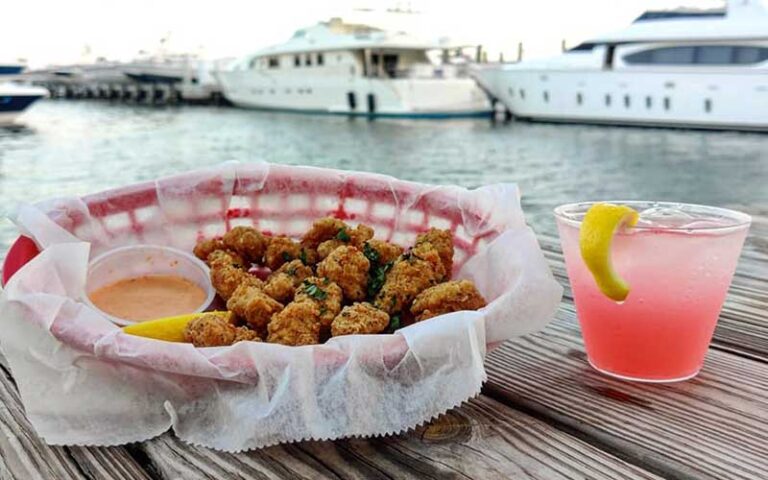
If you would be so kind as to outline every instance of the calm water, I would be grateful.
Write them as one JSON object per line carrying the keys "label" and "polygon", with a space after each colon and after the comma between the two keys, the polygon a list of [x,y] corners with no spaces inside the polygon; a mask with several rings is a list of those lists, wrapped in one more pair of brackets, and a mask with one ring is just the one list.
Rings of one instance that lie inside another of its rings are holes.
{"label": "calm water", "polygon": [[[651,199],[749,207],[768,206],[768,135],[719,132],[706,132],[515,123],[494,125],[485,120],[427,121],[373,121],[335,117],[276,114],[227,108],[134,106],[93,101],[48,100],[35,105],[22,119],[18,127],[0,129],[0,213],[8,213],[16,203],[69,194],[83,194],[229,160],[250,161],[261,159],[273,162],[316,165],[379,172],[411,180],[433,183],[448,183],[471,187],[494,182],[516,182],[521,186],[528,219],[538,231],[552,231],[555,225],[549,213],[556,204],[591,199]],[[0,226],[0,258],[16,235],[15,226],[4,220]]]}

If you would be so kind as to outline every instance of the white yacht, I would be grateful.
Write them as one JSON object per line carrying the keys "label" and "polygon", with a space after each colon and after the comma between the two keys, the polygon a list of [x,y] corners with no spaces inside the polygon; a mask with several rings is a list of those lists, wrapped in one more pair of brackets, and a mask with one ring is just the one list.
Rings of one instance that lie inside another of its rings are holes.
{"label": "white yacht", "polygon": [[480,67],[472,73],[494,101],[502,102],[512,116],[531,120],[749,130],[768,130],[768,14],[758,0],[730,0],[724,10],[683,10],[646,12],[627,28],[616,33],[595,38],[551,59]]}
{"label": "white yacht", "polygon": [[437,118],[460,116],[489,116],[490,104],[487,97],[468,74],[468,65],[463,58],[450,57],[444,46],[419,40],[403,33],[391,33],[361,24],[349,24],[335,18],[308,28],[299,30],[286,43],[261,50],[236,62],[230,70],[218,72],[224,95],[230,102],[241,107],[314,113],[330,113],[352,115]]}
{"label": "white yacht", "polygon": [[216,63],[212,61],[206,61],[193,54],[163,54],[146,58],[140,59],[124,65],[123,72],[127,77],[138,83],[150,84],[173,85],[178,89],[181,96],[184,100],[192,102],[202,102],[210,100],[213,96],[219,93],[220,87],[213,75]]}
{"label": "white yacht", "polygon": [[47,91],[41,88],[18,85],[9,81],[22,72],[25,66],[21,65],[8,63],[0,63],[0,125],[12,123],[18,116],[32,104],[47,95]]}

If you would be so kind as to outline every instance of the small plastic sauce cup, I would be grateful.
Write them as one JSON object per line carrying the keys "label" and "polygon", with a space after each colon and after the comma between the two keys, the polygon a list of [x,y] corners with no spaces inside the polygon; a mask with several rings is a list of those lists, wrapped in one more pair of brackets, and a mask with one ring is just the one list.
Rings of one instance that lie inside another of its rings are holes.
{"label": "small plastic sauce cup", "polygon": [[92,303],[89,295],[96,290],[123,280],[147,276],[175,276],[183,278],[200,287],[207,294],[204,301],[195,311],[186,313],[197,313],[206,310],[213,300],[215,292],[210,282],[208,267],[200,260],[191,254],[183,251],[168,247],[142,244],[117,248],[106,252],[95,258],[89,265],[85,289],[84,300],[87,305],[103,314],[114,323],[123,326],[132,324],[136,322],[111,315],[101,310]]}

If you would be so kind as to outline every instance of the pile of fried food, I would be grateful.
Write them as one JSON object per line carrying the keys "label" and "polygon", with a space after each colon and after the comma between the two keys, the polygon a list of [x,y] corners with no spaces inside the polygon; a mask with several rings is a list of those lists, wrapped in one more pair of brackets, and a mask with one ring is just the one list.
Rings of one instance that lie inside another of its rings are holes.
{"label": "pile of fried food", "polygon": [[[298,242],[285,236],[268,236],[251,227],[237,226],[218,239],[203,240],[195,246],[194,254],[209,265],[213,287],[226,303],[229,315],[202,313],[187,324],[184,338],[196,346],[225,346],[241,341],[263,341],[293,346],[319,344],[333,336],[391,332],[403,326],[439,315],[462,310],[477,310],[487,304],[471,281],[450,281],[454,249],[451,231],[434,229],[418,236],[415,245],[406,251],[398,245],[373,238],[375,230],[362,224],[353,228],[341,220],[329,217],[317,220]],[[268,268],[271,273],[263,280],[250,272],[252,265]]]}

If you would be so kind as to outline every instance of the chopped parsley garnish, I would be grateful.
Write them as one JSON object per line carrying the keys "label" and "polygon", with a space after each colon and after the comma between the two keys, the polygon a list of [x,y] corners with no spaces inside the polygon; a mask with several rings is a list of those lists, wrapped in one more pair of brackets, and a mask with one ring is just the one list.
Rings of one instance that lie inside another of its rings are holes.
{"label": "chopped parsley garnish", "polygon": [[369,298],[373,298],[378,294],[385,282],[388,271],[392,268],[393,262],[391,261],[384,265],[377,266],[370,271],[367,287],[367,291]]}
{"label": "chopped parsley garnish", "polygon": [[364,256],[368,259],[372,266],[378,265],[380,259],[380,255],[378,251],[372,247],[367,241],[363,248],[363,252]]}
{"label": "chopped parsley garnish", "polygon": [[323,290],[316,285],[312,283],[307,280],[306,279],[303,283],[305,293],[311,297],[317,300],[325,300],[327,297],[327,292]]}
{"label": "chopped parsley garnish", "polygon": [[293,260],[293,258],[291,254],[287,252],[283,251],[281,255],[284,262],[289,262]]}
{"label": "chopped parsley garnish", "polygon": [[398,315],[394,315],[390,317],[390,323],[388,327],[388,331],[390,332],[394,332],[395,330],[399,329],[401,325],[400,316]]}
{"label": "chopped parsley garnish", "polygon": [[288,269],[287,270],[287,274],[291,276],[295,276],[297,268],[298,267],[293,266]]}
{"label": "chopped parsley garnish", "polygon": [[351,238],[350,237],[346,230],[346,227],[342,227],[338,232],[335,238],[343,242],[349,242]]}
{"label": "chopped parsley garnish", "polygon": [[302,248],[302,249],[299,255],[299,258],[304,265],[307,265],[307,257],[306,250]]}

